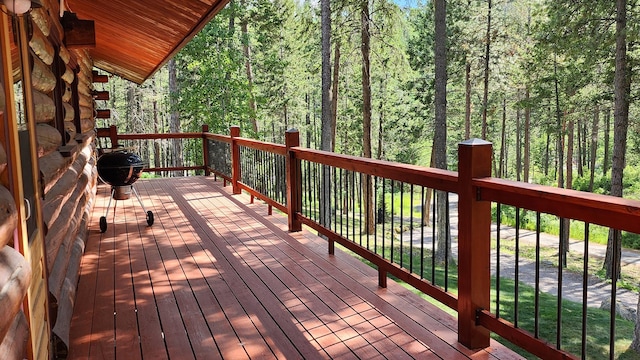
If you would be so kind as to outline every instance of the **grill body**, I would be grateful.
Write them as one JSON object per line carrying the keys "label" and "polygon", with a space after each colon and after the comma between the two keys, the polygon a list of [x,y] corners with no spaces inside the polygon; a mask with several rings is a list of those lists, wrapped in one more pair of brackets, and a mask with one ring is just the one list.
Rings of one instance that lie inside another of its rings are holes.
{"label": "grill body", "polygon": [[103,181],[108,184],[114,186],[126,186],[131,185],[139,179],[145,165],[137,154],[126,151],[117,151],[115,152],[105,153],[97,160],[97,168],[98,174]]}
{"label": "grill body", "polygon": [[111,185],[111,195],[105,216],[100,218],[100,230],[104,233],[107,229],[107,218],[112,199],[119,200],[124,200],[129,199],[131,193],[135,194],[136,197],[146,215],[147,224],[151,226],[155,220],[152,212],[146,210],[138,194],[133,185],[139,178],[144,168],[144,164],[137,154],[126,151],[116,151],[102,154],[97,161],[97,169],[99,177],[107,184]]}

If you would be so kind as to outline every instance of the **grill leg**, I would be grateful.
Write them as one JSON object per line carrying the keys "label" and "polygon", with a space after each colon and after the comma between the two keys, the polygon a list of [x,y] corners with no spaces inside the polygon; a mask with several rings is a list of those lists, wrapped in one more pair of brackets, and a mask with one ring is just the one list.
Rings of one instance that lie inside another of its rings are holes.
{"label": "grill leg", "polygon": [[108,214],[110,209],[111,201],[112,201],[116,190],[115,187],[112,187],[111,193],[111,197],[110,197],[108,205],[106,210],[105,217],[106,219],[108,216]]}
{"label": "grill leg", "polygon": [[151,211],[147,211],[144,206],[137,191],[132,184],[131,188],[146,215],[146,219],[147,223],[149,226],[153,225],[154,221],[154,216],[152,212]]}
{"label": "grill leg", "polygon": [[138,193],[134,187],[135,186],[131,186],[131,188],[135,195],[140,205],[145,213],[147,213],[147,211],[144,206]]}

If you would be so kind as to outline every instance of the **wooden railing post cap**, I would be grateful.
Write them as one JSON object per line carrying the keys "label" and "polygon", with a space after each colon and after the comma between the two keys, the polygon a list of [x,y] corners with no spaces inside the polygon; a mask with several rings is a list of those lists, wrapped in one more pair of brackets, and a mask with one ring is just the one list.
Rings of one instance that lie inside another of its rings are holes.
{"label": "wooden railing post cap", "polygon": [[299,130],[295,128],[291,128],[291,129],[286,130],[286,133],[298,133],[299,131]]}
{"label": "wooden railing post cap", "polygon": [[461,146],[475,146],[488,145],[492,145],[492,143],[488,141],[481,139],[476,138],[472,138],[461,142],[458,144]]}

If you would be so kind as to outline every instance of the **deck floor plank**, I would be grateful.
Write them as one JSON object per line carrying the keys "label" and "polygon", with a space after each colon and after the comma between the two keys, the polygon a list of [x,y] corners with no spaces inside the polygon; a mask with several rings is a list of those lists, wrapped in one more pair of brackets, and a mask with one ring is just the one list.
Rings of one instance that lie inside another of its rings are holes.
{"label": "deck floor plank", "polygon": [[142,180],[135,185],[146,208],[154,212],[155,222],[151,227],[146,226],[145,217],[135,198],[118,202],[118,209],[109,216],[109,230],[104,234],[98,233],[98,217],[103,216],[110,193],[107,186],[101,186],[91,222],[91,231],[82,264],[78,295],[86,299],[76,303],[71,332],[71,359],[107,359],[140,357],[146,359],[324,359],[328,358],[345,359],[514,359],[518,357],[498,343],[492,343],[492,348],[475,351],[469,350],[457,343],[456,323],[453,318],[390,280],[388,289],[377,287],[377,271],[340,251],[328,256],[326,242],[307,231],[290,234],[286,232],[286,218],[277,214],[266,216],[266,207],[258,202],[251,204],[248,196],[231,195],[229,188],[211,178],[191,177],[182,178]]}

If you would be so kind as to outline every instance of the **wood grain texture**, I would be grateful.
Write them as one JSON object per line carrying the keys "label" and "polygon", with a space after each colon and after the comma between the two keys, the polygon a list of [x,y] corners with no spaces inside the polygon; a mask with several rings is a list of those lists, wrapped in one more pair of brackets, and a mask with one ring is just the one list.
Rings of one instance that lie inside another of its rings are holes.
{"label": "wood grain texture", "polygon": [[14,198],[8,190],[4,186],[0,185],[0,248],[1,248],[13,241],[14,232],[18,223],[18,216]]}
{"label": "wood grain texture", "polygon": [[4,246],[0,251],[0,342],[9,331],[13,323],[15,317],[19,310],[30,283],[31,273],[31,268],[23,256],[16,250],[8,246]]}
{"label": "wood grain texture", "polygon": [[456,320],[391,280],[387,289],[377,288],[377,271],[338,250],[332,257],[326,253],[326,241],[305,230],[290,235],[287,231],[287,218],[280,215],[264,217],[265,205],[251,204],[248,195],[232,195],[231,190],[209,176],[167,179],[141,180],[135,184],[146,207],[154,212],[156,222],[149,228],[139,207],[131,200],[119,201],[117,211],[110,213],[107,233],[102,234],[97,230],[98,218],[103,215],[109,194],[108,186],[101,186],[90,224],[91,228],[80,276],[77,298],[70,333],[70,359],[88,358],[112,359],[126,353],[128,358],[179,359],[212,358],[327,358],[331,357],[378,358],[382,357],[425,359],[438,357],[449,359],[515,359],[519,357],[492,340],[491,349],[471,351],[457,343]]}

